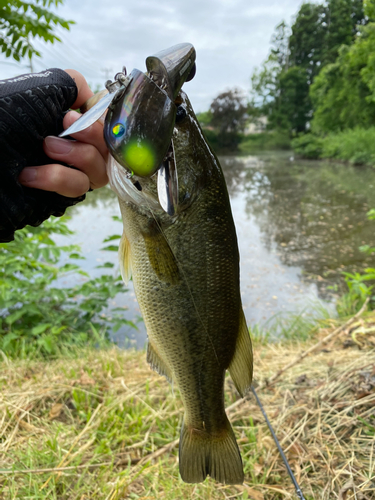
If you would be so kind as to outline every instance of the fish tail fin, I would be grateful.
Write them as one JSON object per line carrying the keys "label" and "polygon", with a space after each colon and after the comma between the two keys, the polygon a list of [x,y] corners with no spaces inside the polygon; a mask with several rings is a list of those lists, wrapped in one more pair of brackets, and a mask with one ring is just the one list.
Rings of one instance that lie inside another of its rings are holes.
{"label": "fish tail fin", "polygon": [[183,423],[181,431],[179,451],[179,463],[180,475],[184,482],[191,483],[198,483],[204,481],[208,475],[212,478],[221,483],[228,484],[242,484],[244,479],[243,467],[241,457],[235,437],[229,422],[225,415],[226,422],[223,429],[215,435],[211,435],[203,429],[199,430],[186,425]]}

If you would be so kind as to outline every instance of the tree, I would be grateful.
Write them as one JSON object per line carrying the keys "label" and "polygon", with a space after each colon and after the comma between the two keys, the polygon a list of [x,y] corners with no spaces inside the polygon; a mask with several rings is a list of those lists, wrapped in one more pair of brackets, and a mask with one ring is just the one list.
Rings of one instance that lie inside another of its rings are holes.
{"label": "tree", "polygon": [[358,27],[367,23],[365,16],[363,4],[363,0],[329,0],[326,7],[326,20],[325,49],[323,53],[322,65],[333,63],[338,56],[339,50],[342,45],[351,45],[358,33]]}
{"label": "tree", "polygon": [[235,133],[242,132],[244,128],[246,119],[246,113],[247,109],[243,92],[239,88],[235,88],[220,94],[211,102],[210,110],[212,117],[211,122],[212,126],[218,129],[220,133]]}
{"label": "tree", "polygon": [[303,3],[291,28],[292,33],[289,39],[289,47],[290,57],[289,55],[290,66],[299,66],[306,70],[308,77],[308,83],[311,83],[313,79],[319,71],[322,63],[325,44],[326,25],[325,21],[326,13],[326,5],[309,3]]}
{"label": "tree", "polygon": [[289,56],[289,29],[284,20],[278,25],[276,26],[275,31],[271,38],[271,54],[281,69],[288,66]]}
{"label": "tree", "polygon": [[280,94],[279,98],[280,102],[278,108],[278,116],[282,118],[286,126],[277,128],[286,128],[297,133],[305,131],[307,124],[310,120],[312,115],[311,110],[311,103],[309,95],[308,73],[304,67],[294,66],[281,73],[280,78]]}
{"label": "tree", "polygon": [[31,66],[32,57],[41,55],[34,47],[31,42],[32,39],[39,38],[47,42],[62,41],[53,33],[55,26],[60,26],[65,29],[69,30],[74,21],[67,21],[57,16],[48,9],[52,6],[56,7],[64,2],[61,0],[35,0],[31,2],[20,0],[0,0],[0,47],[2,52],[8,57],[13,57],[16,61],[20,61],[23,57],[28,57]]}
{"label": "tree", "polygon": [[258,107],[258,113],[267,115],[269,128],[281,128],[289,131],[289,133],[302,132],[307,129],[313,113],[312,102],[309,93],[314,80],[325,66],[335,61],[343,44],[349,45],[353,43],[358,32],[359,27],[365,25],[375,9],[374,4],[375,0],[366,0],[365,6],[367,10],[365,15],[362,0],[327,0],[325,4],[304,3],[297,14],[288,37],[288,29],[285,22],[279,23],[271,40],[272,47],[268,58],[259,71],[254,72],[252,80],[253,106]]}
{"label": "tree", "polygon": [[261,97],[261,106],[257,107],[253,101],[251,114],[255,119],[257,116],[257,112],[267,116],[268,120],[268,128],[286,130],[297,132],[305,131],[307,122],[311,119],[311,104],[309,96],[308,74],[305,68],[294,66],[279,71],[279,67],[275,60],[275,56],[271,55],[260,73],[254,73],[252,80],[253,91],[257,93],[258,100]]}
{"label": "tree", "polygon": [[375,23],[370,23],[361,29],[361,34],[351,46],[342,46],[339,52],[339,56],[335,62],[324,67],[311,86],[310,93],[314,108],[314,118],[312,124],[313,130],[318,133],[341,130],[358,126],[366,128],[375,124]]}

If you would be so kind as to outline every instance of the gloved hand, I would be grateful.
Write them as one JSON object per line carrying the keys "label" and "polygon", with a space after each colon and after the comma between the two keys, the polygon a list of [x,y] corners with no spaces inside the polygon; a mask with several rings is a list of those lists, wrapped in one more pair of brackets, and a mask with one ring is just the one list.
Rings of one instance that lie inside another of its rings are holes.
{"label": "gloved hand", "polygon": [[[57,69],[50,69],[38,74],[31,74],[0,81],[0,241],[11,241],[14,237],[14,231],[28,224],[37,226],[51,215],[61,216],[68,206],[74,205],[85,198],[84,194],[90,187],[100,187],[106,183],[105,165],[107,152],[102,135],[102,126],[98,123],[75,136],[81,142],[69,142],[65,139],[49,138],[43,142],[45,136],[57,136],[63,129],[63,118],[66,129],[79,115],[71,111],[64,117],[65,111],[72,107],[79,107],[92,94],[83,77],[77,72],[70,70],[77,83],[64,71]],[[73,166],[80,170],[72,170],[60,164]],[[53,165],[50,158],[54,158],[58,163]],[[72,146],[64,149],[62,145]]]}

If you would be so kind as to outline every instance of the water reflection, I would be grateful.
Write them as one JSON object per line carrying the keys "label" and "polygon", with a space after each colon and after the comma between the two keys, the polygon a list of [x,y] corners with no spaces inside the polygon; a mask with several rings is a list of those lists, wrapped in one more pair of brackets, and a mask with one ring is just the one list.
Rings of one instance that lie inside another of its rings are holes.
{"label": "water reflection", "polygon": [[[342,271],[360,270],[375,263],[375,258],[370,258],[358,250],[360,246],[366,244],[375,245],[374,223],[366,220],[366,212],[375,205],[375,169],[358,168],[325,162],[291,161],[288,157],[271,157],[237,160],[233,171],[229,161],[222,162],[231,189],[243,191],[246,198],[246,214],[255,218],[262,234],[262,241],[268,251],[276,250],[283,265],[300,267],[303,273],[302,279],[316,284],[321,298],[328,299],[332,292],[332,285],[342,283]],[[241,173],[240,163],[244,166]],[[233,181],[231,172],[235,173]]]}
{"label": "water reflection", "polygon": [[[263,322],[282,311],[300,311],[310,304],[310,300],[332,301],[333,292],[332,286],[342,283],[341,272],[357,270],[375,264],[375,258],[370,258],[359,252],[358,247],[364,244],[375,246],[374,223],[366,220],[366,212],[375,205],[375,171],[371,169],[356,168],[331,163],[300,161],[291,161],[288,154],[266,155],[254,157],[225,157],[220,159],[227,181],[238,237],[241,259],[241,294],[248,323]],[[106,261],[117,263],[117,253],[101,251],[103,238],[122,231],[121,223],[113,220],[111,216],[120,215],[116,197],[108,188],[89,193],[85,202],[72,208],[70,226],[76,233],[71,243],[80,243],[87,258],[83,268],[92,274],[102,272],[95,267]],[[128,308],[125,316],[129,319],[136,320],[140,314],[131,283],[128,292],[116,298],[113,305]],[[115,340],[122,344],[125,335],[131,336],[138,347],[142,346],[147,335],[142,323],[139,332],[122,330],[117,332]]]}

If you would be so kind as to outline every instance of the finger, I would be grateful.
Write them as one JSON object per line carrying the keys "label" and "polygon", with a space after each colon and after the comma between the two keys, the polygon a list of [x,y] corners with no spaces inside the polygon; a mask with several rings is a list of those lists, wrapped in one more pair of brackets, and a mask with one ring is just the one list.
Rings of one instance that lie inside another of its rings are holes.
{"label": "finger", "polygon": [[52,136],[48,136],[44,142],[44,151],[52,159],[74,166],[87,175],[89,179],[91,188],[96,189],[106,185],[108,181],[106,170],[106,161],[97,148],[90,144],[68,140]]}
{"label": "finger", "polygon": [[86,174],[78,170],[76,170],[57,164],[49,164],[36,167],[27,167],[23,169],[19,177],[19,182],[25,186],[55,192],[64,196],[74,198],[78,197],[86,193],[90,186],[90,181]]}
{"label": "finger", "polygon": [[[100,152],[103,157],[107,160],[108,150],[104,140],[103,131],[103,126],[100,122],[96,122],[86,129],[82,131],[71,135],[77,140],[95,146]],[[76,121],[81,115],[75,111],[71,111],[65,115],[63,123],[64,129],[66,129]]]}
{"label": "finger", "polygon": [[81,107],[83,103],[93,95],[92,91],[88,85],[83,75],[77,71],[73,69],[66,69],[65,71],[72,77],[75,82],[77,86],[78,94],[75,103],[73,103],[72,108],[76,109]]}

